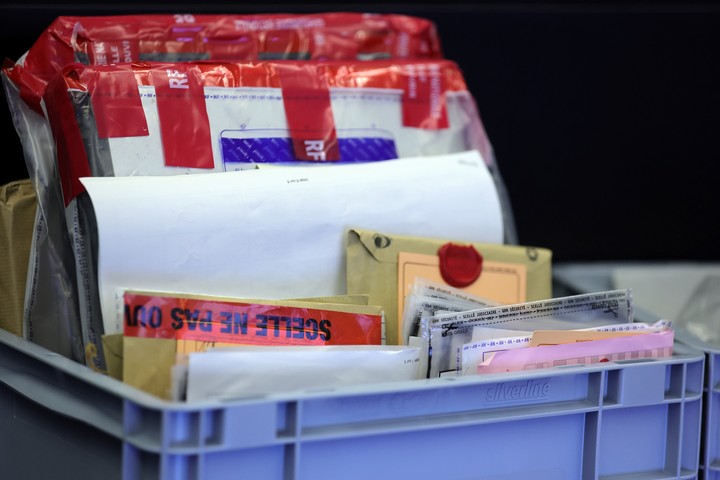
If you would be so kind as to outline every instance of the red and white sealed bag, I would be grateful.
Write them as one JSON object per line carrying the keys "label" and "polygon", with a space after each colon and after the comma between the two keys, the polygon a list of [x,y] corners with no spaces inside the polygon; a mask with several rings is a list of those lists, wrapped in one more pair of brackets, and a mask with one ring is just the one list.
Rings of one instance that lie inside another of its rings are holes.
{"label": "red and white sealed bag", "polygon": [[234,63],[228,62],[140,63],[105,66],[72,65],[65,68],[45,94],[45,105],[57,147],[57,159],[66,205],[83,190],[77,179],[86,176],[172,175],[253,168],[257,164],[325,164],[381,160],[478,150],[490,168],[496,170],[491,149],[472,96],[457,65],[449,60],[391,60],[359,62],[299,62],[289,61]]}
{"label": "red and white sealed bag", "polygon": [[25,101],[37,111],[46,85],[64,66],[76,62],[91,65],[102,65],[148,61],[181,62],[203,60],[227,61],[284,60],[358,60],[419,58],[438,59],[443,57],[435,24],[429,19],[407,15],[348,12],[324,12],[307,14],[290,14],[286,13],[235,15],[231,14],[168,14],[89,16],[59,16],[51,23],[17,64],[10,75]]}
{"label": "red and white sealed bag", "polygon": [[55,19],[17,62],[4,65],[2,71],[3,85],[17,133],[21,141],[28,173],[35,189],[38,205],[28,278],[23,322],[24,337],[53,351],[82,362],[86,355],[79,333],[78,306],[73,259],[63,213],[63,200],[55,164],[55,146],[43,103],[46,86],[68,64],[104,65],[143,61],[172,61],[217,60],[250,61],[272,59],[326,60],[348,60],[359,61],[384,58],[442,58],[440,44],[434,23],[424,18],[394,14],[328,12],[311,14],[253,14],[249,15],[215,14],[209,15],[169,14],[92,16],[62,16]]}

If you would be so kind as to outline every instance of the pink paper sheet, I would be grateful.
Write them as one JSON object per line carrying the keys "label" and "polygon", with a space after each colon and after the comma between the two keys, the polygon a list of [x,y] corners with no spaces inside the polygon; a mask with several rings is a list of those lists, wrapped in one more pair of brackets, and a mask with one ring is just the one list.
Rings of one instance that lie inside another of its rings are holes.
{"label": "pink paper sheet", "polygon": [[478,365],[477,373],[501,373],[513,371],[555,367],[567,365],[588,364],[611,361],[672,356],[674,336],[674,332],[671,328],[665,331],[632,336],[557,345],[511,349],[497,352],[491,357]]}

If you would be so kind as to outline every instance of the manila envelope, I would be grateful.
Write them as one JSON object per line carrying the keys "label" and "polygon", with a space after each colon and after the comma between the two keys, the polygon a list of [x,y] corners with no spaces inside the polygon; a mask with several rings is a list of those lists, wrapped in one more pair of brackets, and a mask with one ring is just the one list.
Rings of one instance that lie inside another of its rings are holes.
{"label": "manila envelope", "polygon": [[382,306],[385,314],[386,330],[386,344],[392,345],[400,343],[402,329],[400,312],[409,282],[411,287],[415,279],[406,274],[404,293],[399,286],[400,266],[405,274],[413,268],[420,277],[434,276],[428,280],[446,284],[439,272],[438,250],[449,242],[464,245],[472,245],[482,258],[482,270],[477,280],[463,290],[499,303],[520,303],[552,297],[552,251],[545,248],[504,244],[458,242],[447,239],[395,235],[356,228],[348,229],[346,252],[347,294],[368,294],[370,304]]}

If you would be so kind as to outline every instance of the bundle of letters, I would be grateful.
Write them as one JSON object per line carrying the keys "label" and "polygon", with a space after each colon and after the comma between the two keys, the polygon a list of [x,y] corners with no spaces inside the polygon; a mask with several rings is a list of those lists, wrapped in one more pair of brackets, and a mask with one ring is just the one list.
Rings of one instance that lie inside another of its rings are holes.
{"label": "bundle of letters", "polygon": [[[434,23],[411,16],[330,12],[322,14],[58,17],[22,58],[2,70],[3,82],[38,201],[25,304],[24,337],[104,374],[168,400],[199,400],[275,394],[312,388],[553,367],[563,362],[598,363],[642,351],[661,357],[672,353],[670,322],[653,325],[633,324],[631,291],[598,292],[587,296],[552,299],[552,249],[518,243],[508,195],[473,96],[458,65],[444,56]],[[568,351],[566,344],[583,342],[588,351]]]}

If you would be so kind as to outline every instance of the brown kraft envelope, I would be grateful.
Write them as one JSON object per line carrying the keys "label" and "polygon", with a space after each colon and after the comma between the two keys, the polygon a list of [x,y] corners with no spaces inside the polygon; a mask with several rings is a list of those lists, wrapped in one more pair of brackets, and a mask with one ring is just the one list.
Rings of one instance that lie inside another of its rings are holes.
{"label": "brown kraft envelope", "polygon": [[18,336],[24,337],[23,318],[24,306],[29,257],[33,237],[34,223],[37,206],[35,191],[30,179],[22,179],[0,186],[0,224],[2,225],[0,237],[0,300],[0,327]]}
{"label": "brown kraft envelope", "polygon": [[492,269],[503,269],[517,274],[522,273],[523,292],[519,295],[508,295],[513,301],[505,301],[485,295],[483,297],[503,303],[520,303],[529,301],[552,298],[552,250],[545,248],[505,244],[473,243],[435,238],[403,236],[357,228],[350,228],[347,235],[346,262],[347,294],[369,294],[369,303],[381,306],[385,312],[386,332],[386,342],[389,346],[400,342],[398,297],[399,259],[403,256],[413,256],[431,259],[438,256],[442,247],[454,244],[461,246],[472,246],[481,258],[478,281],[482,279],[483,273],[489,274]]}

